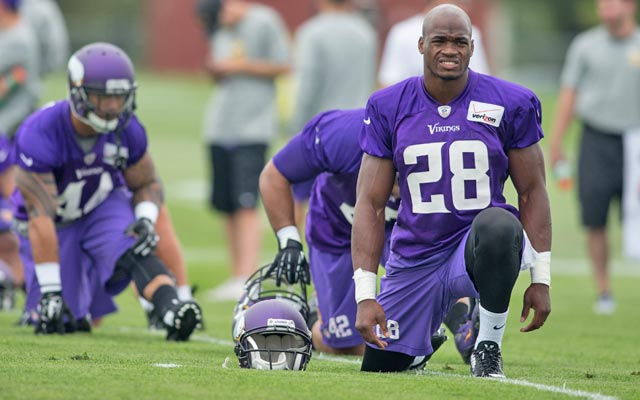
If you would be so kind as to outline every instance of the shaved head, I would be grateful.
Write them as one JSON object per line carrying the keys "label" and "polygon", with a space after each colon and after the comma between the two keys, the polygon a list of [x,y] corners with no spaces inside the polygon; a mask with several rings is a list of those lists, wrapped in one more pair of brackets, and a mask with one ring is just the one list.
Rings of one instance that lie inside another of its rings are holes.
{"label": "shaved head", "polygon": [[458,21],[462,20],[468,28],[469,36],[472,34],[472,25],[469,17],[464,10],[457,6],[450,4],[445,4],[432,8],[425,17],[422,30],[425,37],[428,33],[428,30],[433,26],[436,21],[440,22],[440,23],[448,21]]}

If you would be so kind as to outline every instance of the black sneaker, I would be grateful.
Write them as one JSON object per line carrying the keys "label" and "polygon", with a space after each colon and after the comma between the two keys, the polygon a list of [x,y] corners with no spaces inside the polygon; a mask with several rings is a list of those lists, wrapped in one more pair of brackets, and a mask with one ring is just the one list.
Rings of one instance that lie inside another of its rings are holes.
{"label": "black sneaker", "polygon": [[497,343],[490,341],[483,341],[478,344],[477,348],[473,350],[470,360],[470,365],[471,375],[477,377],[505,378],[502,367],[502,358],[500,349]]}
{"label": "black sneaker", "polygon": [[167,326],[167,340],[174,341],[187,341],[194,330],[202,325],[202,312],[200,306],[195,301],[189,300],[190,301],[179,302],[169,311],[166,313],[173,313],[173,326]]}
{"label": "black sneaker", "polygon": [[155,308],[151,308],[150,310],[146,311],[146,313],[148,324],[148,329],[152,331],[158,330],[162,330],[166,328],[161,316],[155,310]]}
{"label": "black sneaker", "polygon": [[444,327],[440,327],[436,333],[432,335],[431,339],[431,343],[433,351],[432,353],[426,356],[416,356],[413,362],[409,365],[409,370],[420,370],[424,369],[426,365],[432,356],[448,339],[446,332]]}

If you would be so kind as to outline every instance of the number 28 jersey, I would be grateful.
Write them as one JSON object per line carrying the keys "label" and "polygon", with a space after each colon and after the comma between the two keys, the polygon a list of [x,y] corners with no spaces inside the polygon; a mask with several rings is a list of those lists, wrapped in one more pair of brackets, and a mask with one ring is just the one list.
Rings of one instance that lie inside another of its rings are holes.
{"label": "number 28 jersey", "polygon": [[[147,139],[145,130],[136,117],[132,116],[128,124],[120,133],[121,142],[118,146],[115,132],[110,132],[97,136],[96,142],[89,151],[83,151],[77,141],[71,119],[71,111],[68,101],[63,100],[44,107],[33,114],[22,124],[16,134],[15,160],[18,165],[28,171],[38,173],[53,173],[58,192],[58,205],[56,222],[72,222],[91,212],[106,199],[112,191],[125,185],[121,171],[116,167],[116,159],[122,158],[129,167],[139,161],[147,150]],[[26,219],[26,215],[17,212],[16,217]]]}
{"label": "number 28 jersey", "polygon": [[359,140],[362,150],[369,155],[392,160],[397,171],[402,202],[391,237],[391,259],[427,259],[453,247],[460,241],[479,212],[489,207],[501,207],[518,216],[517,210],[506,202],[503,193],[504,183],[508,176],[508,150],[516,148],[526,148],[538,142],[543,136],[541,125],[541,108],[539,100],[533,92],[521,86],[492,77],[469,71],[469,78],[465,89],[447,105],[442,106],[425,91],[422,76],[414,77],[374,93],[369,99]]}

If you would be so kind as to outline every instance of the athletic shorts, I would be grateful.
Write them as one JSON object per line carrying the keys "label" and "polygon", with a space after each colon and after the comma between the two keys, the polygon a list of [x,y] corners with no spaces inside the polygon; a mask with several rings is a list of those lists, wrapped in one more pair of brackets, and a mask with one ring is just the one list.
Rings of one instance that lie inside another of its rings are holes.
{"label": "athletic shorts", "polygon": [[622,196],[623,184],[623,154],[622,135],[602,132],[584,124],[580,150],[578,172],[578,191],[581,208],[581,215],[583,226],[591,228],[602,228],[606,226],[610,203],[615,199],[620,200]]}
{"label": "athletic shorts", "polygon": [[[308,252],[311,275],[318,302],[318,307],[322,322],[320,327],[324,344],[333,348],[343,348],[354,347],[365,342],[355,327],[357,308],[355,300],[355,286],[353,280],[353,266],[350,252],[342,253],[331,253],[322,250],[308,243]],[[387,236],[380,261],[381,266],[385,264],[389,254],[389,241]]]}
{"label": "athletic shorts", "polygon": [[228,147],[230,146],[209,145],[210,158],[212,175],[210,203],[213,208],[224,213],[231,214],[240,209],[253,209],[257,207],[258,199],[259,176],[265,164],[265,154],[268,146],[264,144],[251,144]]}
{"label": "athletic shorts", "polygon": [[[381,288],[377,300],[385,312],[390,338],[384,338],[381,334],[379,326],[375,327],[377,336],[388,343],[387,350],[393,351],[415,356],[432,354],[431,336],[437,331],[453,304],[461,297],[479,298],[479,294],[467,272],[465,261],[465,248],[470,229],[456,247],[421,263],[416,263],[414,268],[397,267],[387,264],[385,276],[380,281]],[[532,263],[535,252],[525,234],[521,264],[521,270],[528,268]]]}
{"label": "athletic shorts", "polygon": [[[131,196],[129,192],[121,188],[113,190],[106,199],[90,213],[68,226],[56,228],[59,244],[60,270],[63,297],[76,319],[82,318],[89,314],[94,318],[98,318],[116,310],[115,304],[111,298],[128,287],[131,278],[128,274],[120,275],[120,279],[114,279],[118,259],[135,243],[135,238],[124,233],[126,229],[135,219],[131,204]],[[40,298],[40,290],[35,272],[35,267],[27,237],[22,236],[20,252],[24,270],[27,293],[25,309],[32,310],[37,306]]]}

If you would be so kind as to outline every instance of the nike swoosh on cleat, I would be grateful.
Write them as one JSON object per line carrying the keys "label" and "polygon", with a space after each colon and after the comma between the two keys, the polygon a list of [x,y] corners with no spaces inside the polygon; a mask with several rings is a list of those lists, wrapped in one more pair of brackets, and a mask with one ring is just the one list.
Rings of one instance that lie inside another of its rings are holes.
{"label": "nike swoosh on cleat", "polygon": [[506,324],[504,324],[498,327],[497,325],[494,325],[493,329],[495,330],[499,330],[505,327]]}

